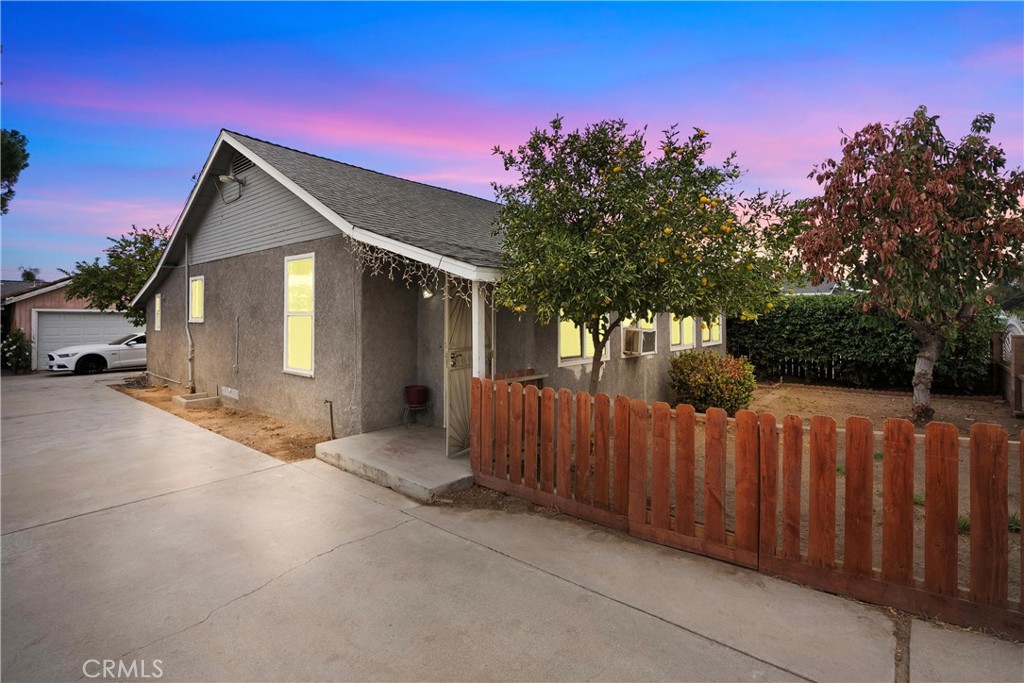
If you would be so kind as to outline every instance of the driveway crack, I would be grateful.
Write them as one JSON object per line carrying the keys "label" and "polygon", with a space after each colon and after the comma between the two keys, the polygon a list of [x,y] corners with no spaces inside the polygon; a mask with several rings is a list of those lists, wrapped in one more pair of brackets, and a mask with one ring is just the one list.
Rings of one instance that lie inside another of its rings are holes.
{"label": "driveway crack", "polygon": [[[236,602],[253,595],[292,572],[336,551],[341,548],[375,538],[377,536],[394,530],[413,521],[420,521],[411,517],[391,526],[361,537],[343,542],[313,556],[295,565],[272,577],[263,583],[240,595],[234,597],[209,611],[207,615],[195,623],[173,632],[155,639],[143,645],[136,647],[121,655],[119,659],[123,660],[137,652],[167,639],[194,629],[209,621],[215,614]],[[82,680],[84,675],[77,680]]]}

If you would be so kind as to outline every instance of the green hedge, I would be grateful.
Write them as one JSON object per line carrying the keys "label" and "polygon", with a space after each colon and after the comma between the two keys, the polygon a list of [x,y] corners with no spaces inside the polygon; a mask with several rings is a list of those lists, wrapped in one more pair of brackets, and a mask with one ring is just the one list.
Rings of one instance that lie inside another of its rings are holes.
{"label": "green hedge", "polygon": [[[776,309],[754,321],[728,319],[727,324],[727,341],[731,353],[746,356],[762,378],[786,375],[856,387],[910,389],[918,347],[909,326],[895,319],[879,326],[878,318],[861,313],[858,299],[852,295],[787,296]],[[975,320],[947,342],[935,370],[933,389],[946,392],[967,393],[989,390],[992,334],[1002,329],[995,307],[982,305]]]}

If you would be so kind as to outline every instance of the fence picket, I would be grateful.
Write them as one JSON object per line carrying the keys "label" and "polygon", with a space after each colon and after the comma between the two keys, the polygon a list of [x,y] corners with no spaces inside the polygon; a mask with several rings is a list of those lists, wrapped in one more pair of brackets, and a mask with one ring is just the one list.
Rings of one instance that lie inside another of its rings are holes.
{"label": "fence picket", "polygon": [[651,524],[657,528],[670,529],[671,482],[670,473],[670,433],[671,425],[669,404],[662,402],[655,402],[652,409],[652,429],[653,433],[652,454],[651,507]]}
{"label": "fence picket", "polygon": [[488,475],[492,475],[494,471],[493,464],[494,401],[493,383],[485,378],[482,382],[482,390],[481,438],[480,471]]}
{"label": "fence picket", "polygon": [[521,484],[523,477],[523,386],[518,382],[513,382],[510,387],[509,398],[509,430],[508,439],[509,461],[509,480],[515,484]]}
{"label": "fence picket", "polygon": [[608,395],[599,393],[594,398],[594,479],[593,504],[597,507],[603,509],[609,509],[609,487],[610,483],[609,468],[609,422],[610,416]]}
{"label": "fence picket", "polygon": [[647,455],[650,421],[648,413],[647,404],[639,400],[630,401],[628,437],[629,443],[629,475],[628,492],[629,518],[630,526],[647,524]]}
{"label": "fence picket", "polygon": [[614,403],[614,477],[612,488],[614,499],[613,511],[618,514],[627,515],[629,511],[628,506],[630,487],[630,400],[624,396],[616,396]]}
{"label": "fence picket", "polygon": [[572,455],[571,451],[572,439],[572,415],[573,409],[572,393],[567,389],[560,389],[558,393],[558,407],[556,439],[557,443],[556,462],[556,481],[555,485],[557,494],[565,499],[571,499],[571,475]]}
{"label": "fence picket", "polygon": [[883,426],[883,503],[882,566],[881,575],[884,580],[898,584],[909,585],[913,584],[913,544],[914,426],[910,421],[899,419],[887,419]]}
{"label": "fence picket", "polygon": [[872,421],[862,417],[849,417],[846,423],[845,527],[843,568],[845,572],[860,576],[873,576],[873,466],[874,438]]}
{"label": "fence picket", "polygon": [[579,392],[576,396],[575,453],[575,476],[574,499],[581,502],[589,502],[590,466],[591,426],[590,420],[591,412],[591,398],[588,392]]}
{"label": "fence picket", "polygon": [[708,408],[706,415],[705,471],[704,494],[704,527],[706,541],[724,545],[726,537],[725,516],[725,482],[727,426],[727,415],[724,410],[717,408]]}
{"label": "fence picket", "polygon": [[835,562],[835,536],[836,476],[836,422],[832,417],[814,416],[810,422],[808,557],[809,563],[814,566],[827,567],[833,566]]}
{"label": "fence picket", "polygon": [[758,526],[759,442],[758,419],[756,414],[750,411],[737,411],[735,422],[736,426],[735,443],[735,540],[737,548],[755,553],[758,548]]}
{"label": "fence picket", "polygon": [[539,398],[537,385],[528,385],[524,391],[524,485],[531,490],[536,490],[538,483],[538,416]]}
{"label": "fence picket", "polygon": [[925,549],[924,588],[941,595],[958,596],[958,540],[957,533],[959,470],[959,434],[957,428],[951,424],[932,422],[925,427]]}
{"label": "fence picket", "polygon": [[759,524],[759,566],[769,566],[776,552],[777,538],[778,463],[779,438],[776,417],[768,412],[759,417],[759,442],[760,474],[759,489],[760,497]]}
{"label": "fence picket", "polygon": [[507,441],[509,425],[508,394],[507,382],[502,379],[494,383],[495,391],[495,475],[503,479],[508,478],[507,465]]}
{"label": "fence picket", "polygon": [[539,477],[541,491],[552,494],[554,487],[554,395],[554,390],[546,386],[541,392],[540,413],[541,430],[540,445],[541,456]]}
{"label": "fence picket", "polygon": [[803,443],[803,422],[799,416],[788,415],[783,418],[783,501],[782,558],[799,560],[801,555],[801,490]]}
{"label": "fence picket", "polygon": [[970,498],[971,502],[970,563],[970,595],[973,602],[1005,608],[1007,599],[1008,559],[1008,446],[1006,431],[997,425],[977,423],[970,430]]}
{"label": "fence picket", "polygon": [[692,537],[695,531],[694,519],[695,508],[695,411],[691,405],[681,404],[676,406],[676,454],[675,509],[676,531]]}

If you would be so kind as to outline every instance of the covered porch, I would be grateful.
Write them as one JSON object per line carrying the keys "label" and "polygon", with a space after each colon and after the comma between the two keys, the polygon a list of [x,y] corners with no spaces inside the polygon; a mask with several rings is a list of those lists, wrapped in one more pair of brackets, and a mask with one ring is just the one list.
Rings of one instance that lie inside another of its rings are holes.
{"label": "covered porch", "polygon": [[447,493],[468,489],[473,483],[468,450],[450,457],[444,457],[446,446],[446,429],[420,424],[410,424],[397,426],[350,436],[315,445],[317,458],[353,474],[417,500],[428,502]]}

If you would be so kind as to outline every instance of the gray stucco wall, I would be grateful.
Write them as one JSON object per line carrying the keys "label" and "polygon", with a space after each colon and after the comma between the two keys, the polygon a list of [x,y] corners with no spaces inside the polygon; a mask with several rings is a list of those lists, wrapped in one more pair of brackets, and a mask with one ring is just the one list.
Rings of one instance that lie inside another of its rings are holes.
{"label": "gray stucco wall", "polygon": [[186,346],[185,317],[187,290],[183,266],[170,270],[157,291],[162,295],[161,331],[155,331],[155,296],[148,301],[146,314],[147,322],[147,371],[178,382],[169,384],[176,389],[183,389],[187,378]]}
{"label": "gray stucco wall", "polygon": [[[445,370],[444,347],[444,320],[445,306],[443,296],[438,294],[426,300],[419,296],[417,306],[417,383],[429,387],[432,408],[429,414],[431,424],[438,427],[444,427],[444,376]],[[426,416],[417,418],[425,423]]]}
{"label": "gray stucco wall", "polygon": [[[336,435],[341,436],[361,432],[360,333],[359,297],[362,277],[347,249],[346,238],[339,234],[335,236],[191,266],[189,276],[205,276],[204,322],[190,324],[195,347],[194,377],[197,391],[217,395],[224,386],[238,391],[237,407],[295,421],[322,434],[330,434],[329,412],[325,400],[333,401]],[[315,278],[314,377],[305,377],[284,372],[284,257],[308,253],[315,254]]]}
{"label": "gray stucco wall", "polygon": [[[588,390],[591,365],[590,358],[584,363],[559,366],[558,353],[558,327],[555,321],[545,326],[536,324],[531,316],[522,317],[507,310],[500,310],[497,315],[498,338],[497,357],[497,369],[498,373],[532,367],[539,373],[549,375],[544,384],[556,389],[567,388],[573,391]],[[602,369],[599,391],[612,396],[619,394],[648,401],[669,401],[673,399],[668,376],[669,357],[677,352],[670,349],[669,314],[660,314],[658,318],[657,353],[636,358],[622,357],[622,336],[619,330],[613,332],[609,342],[609,356]],[[709,352],[725,354],[724,328],[723,343],[708,347]]]}

